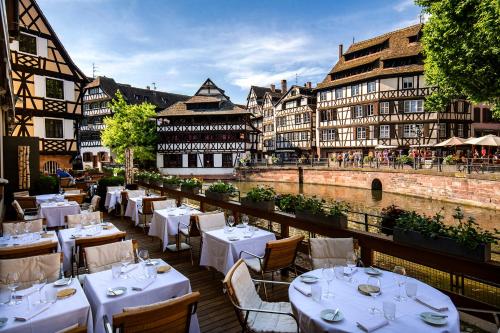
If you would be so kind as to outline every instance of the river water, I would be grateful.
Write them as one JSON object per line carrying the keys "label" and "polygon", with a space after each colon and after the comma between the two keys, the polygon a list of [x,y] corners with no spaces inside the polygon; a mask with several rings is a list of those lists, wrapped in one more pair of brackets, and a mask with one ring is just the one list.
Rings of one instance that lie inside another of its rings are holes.
{"label": "river water", "polygon": [[[452,216],[457,204],[435,200],[377,191],[339,186],[307,184],[300,185],[295,183],[267,182],[238,182],[232,182],[240,191],[242,196],[251,188],[258,185],[267,185],[273,187],[278,194],[282,193],[303,194],[307,196],[311,196],[315,195],[320,198],[340,200],[348,202],[351,206],[351,210],[370,213],[378,215],[384,207],[394,204],[406,210],[412,210],[422,214],[433,215],[442,209],[445,216],[445,223],[456,223]],[[493,228],[500,228],[500,211],[493,210],[477,207],[461,205],[466,217],[470,215],[475,217],[477,223],[484,229],[493,230]]]}

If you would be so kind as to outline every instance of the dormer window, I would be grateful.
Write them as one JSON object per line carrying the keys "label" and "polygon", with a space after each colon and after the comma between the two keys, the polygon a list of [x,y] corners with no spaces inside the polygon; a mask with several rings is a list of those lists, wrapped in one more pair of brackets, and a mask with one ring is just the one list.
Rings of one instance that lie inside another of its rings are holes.
{"label": "dormer window", "polygon": [[19,37],[19,51],[21,52],[28,53],[33,55],[37,55],[37,46],[36,37],[34,36],[23,34],[21,33]]}
{"label": "dormer window", "polygon": [[290,94],[292,95],[290,96],[296,96],[297,95],[297,91],[296,90],[292,90]]}

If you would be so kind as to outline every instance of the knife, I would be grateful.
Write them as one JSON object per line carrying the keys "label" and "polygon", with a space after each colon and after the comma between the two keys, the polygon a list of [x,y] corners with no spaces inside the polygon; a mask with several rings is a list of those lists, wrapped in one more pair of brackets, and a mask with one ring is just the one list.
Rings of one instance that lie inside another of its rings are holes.
{"label": "knife", "polygon": [[339,307],[338,309],[337,307],[333,314],[332,320],[335,320],[335,318],[337,315],[339,311]]}

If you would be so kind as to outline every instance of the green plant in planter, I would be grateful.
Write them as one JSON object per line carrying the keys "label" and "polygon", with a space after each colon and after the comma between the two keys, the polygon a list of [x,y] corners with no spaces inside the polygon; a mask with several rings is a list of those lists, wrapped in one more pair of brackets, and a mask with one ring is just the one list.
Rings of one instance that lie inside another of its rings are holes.
{"label": "green plant in planter", "polygon": [[457,207],[453,216],[458,221],[458,225],[447,227],[447,236],[456,240],[460,244],[467,248],[472,250],[481,244],[497,244],[497,241],[494,236],[499,234],[499,232],[495,227],[494,233],[484,230],[480,227],[472,216],[470,216],[464,221],[464,214],[461,208]]}
{"label": "green plant in planter", "polygon": [[289,194],[281,194],[277,195],[275,200],[276,204],[281,211],[289,213],[295,213],[297,203],[300,198],[300,196],[299,195]]}
{"label": "green plant in planter", "polygon": [[413,163],[413,158],[407,155],[401,155],[395,160],[399,163],[404,164],[409,164]]}
{"label": "green plant in planter", "polygon": [[396,226],[404,231],[415,231],[429,238],[434,238],[438,236],[447,236],[446,232],[447,228],[443,221],[443,216],[440,212],[436,213],[433,217],[430,217],[416,213],[415,211],[403,213],[396,221]]}
{"label": "green plant in planter", "polygon": [[337,216],[342,215],[346,216],[350,208],[349,204],[343,201],[336,201],[338,200],[331,202],[329,206],[326,210],[326,215],[329,216]]}
{"label": "green plant in planter", "polygon": [[162,183],[163,176],[159,173],[155,172],[151,172],[149,176],[149,181],[153,183]]}
{"label": "green plant in planter", "polygon": [[297,203],[296,210],[299,211],[306,211],[314,215],[323,215],[325,214],[324,210],[324,206],[326,202],[324,199],[319,199],[315,196],[309,197],[300,196],[298,201]]}
{"label": "green plant in planter", "polygon": [[276,194],[275,190],[272,188],[268,186],[258,186],[250,189],[246,194],[246,198],[254,202],[274,201]]}
{"label": "green plant in planter", "polygon": [[207,191],[217,193],[233,194],[238,190],[232,184],[219,181],[212,184],[208,187]]}
{"label": "green plant in planter", "polygon": [[396,220],[403,214],[408,212],[393,204],[389,206],[382,209],[381,214],[382,218],[381,223],[381,227],[382,225],[381,231],[387,235],[392,235],[393,233],[394,226],[396,225]]}
{"label": "green plant in planter", "polygon": [[163,177],[163,184],[166,185],[178,186],[181,184],[182,180],[178,177],[173,175],[171,175]]}
{"label": "green plant in planter", "polygon": [[181,187],[188,188],[188,189],[201,188],[203,183],[202,182],[200,179],[193,177],[194,178],[183,179],[181,183]]}

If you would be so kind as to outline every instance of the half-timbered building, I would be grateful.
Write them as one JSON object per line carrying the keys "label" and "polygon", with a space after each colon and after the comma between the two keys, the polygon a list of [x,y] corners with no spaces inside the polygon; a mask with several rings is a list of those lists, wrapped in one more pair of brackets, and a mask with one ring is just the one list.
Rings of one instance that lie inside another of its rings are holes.
{"label": "half-timbered building", "polygon": [[468,137],[470,132],[471,114],[471,105],[464,101],[456,101],[440,113],[428,112],[424,107],[424,100],[436,87],[429,86],[425,81],[424,74],[422,48],[420,41],[423,24],[418,24],[364,41],[352,44],[346,52],[339,45],[339,60],[316,89],[318,104],[318,144],[323,158],[331,152],[348,149],[362,150],[366,151],[378,145],[395,146],[406,148],[413,145],[433,145],[451,136]]}
{"label": "half-timbered building", "polygon": [[170,106],[179,101],[185,101],[190,97],[188,96],[152,90],[149,87],[145,89],[134,87],[128,84],[117,83],[114,79],[103,76],[99,76],[87,85],[84,92],[83,112],[85,117],[80,127],[80,141],[82,158],[84,167],[100,168],[103,162],[112,162],[113,156],[109,148],[102,146],[101,139],[101,131],[105,128],[104,121],[105,117],[112,116],[112,112],[109,106],[110,101],[115,97],[117,91],[120,91],[125,101],[129,104],[139,104],[143,102],[147,102],[153,104],[158,112]]}
{"label": "half-timbered building", "polygon": [[77,134],[78,125],[82,117],[83,88],[88,80],[82,72],[73,62],[35,0],[17,0],[19,27],[20,32],[19,37],[10,44],[12,63],[12,76],[14,88],[17,98],[15,106],[15,120],[10,132],[11,136],[39,138],[39,168],[52,173],[59,167],[70,168],[74,157],[78,155]]}
{"label": "half-timbered building", "polygon": [[303,86],[294,85],[275,103],[274,110],[275,152],[277,157],[283,160],[305,157],[306,158],[313,157],[317,154],[316,149],[316,132],[315,128],[316,118],[316,95],[314,94],[310,81]]}
{"label": "half-timbered building", "polygon": [[178,102],[159,113],[157,119],[157,130],[159,137],[157,153],[157,167],[163,173],[181,175],[205,175],[229,176],[233,174],[234,168],[238,163],[239,158],[256,147],[256,142],[251,140],[257,131],[251,121],[252,114],[244,108],[232,103],[227,95],[208,78],[193,97],[183,102]]}

